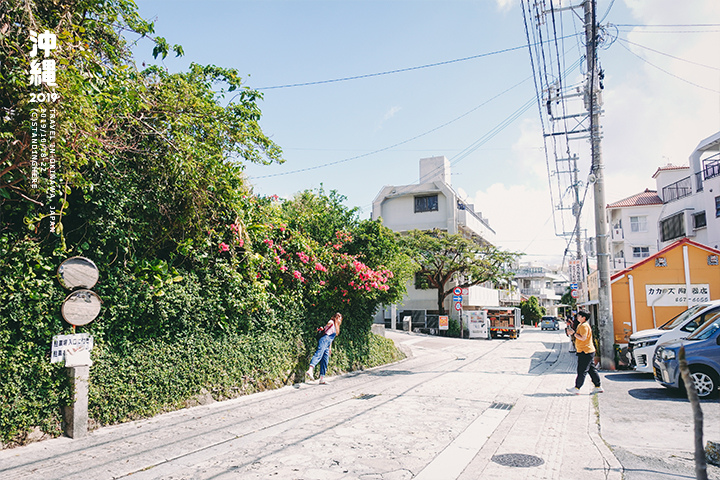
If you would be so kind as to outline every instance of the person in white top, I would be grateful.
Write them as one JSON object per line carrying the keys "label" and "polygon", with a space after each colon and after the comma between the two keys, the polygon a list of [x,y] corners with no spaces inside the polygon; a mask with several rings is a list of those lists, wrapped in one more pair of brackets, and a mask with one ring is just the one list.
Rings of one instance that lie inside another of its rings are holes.
{"label": "person in white top", "polygon": [[323,329],[324,335],[319,339],[317,349],[310,361],[310,366],[305,375],[312,381],[314,378],[314,368],[319,362],[320,366],[320,373],[319,384],[326,384],[325,378],[331,350],[331,346],[334,339],[339,333],[343,318],[340,313],[336,313],[327,323]]}

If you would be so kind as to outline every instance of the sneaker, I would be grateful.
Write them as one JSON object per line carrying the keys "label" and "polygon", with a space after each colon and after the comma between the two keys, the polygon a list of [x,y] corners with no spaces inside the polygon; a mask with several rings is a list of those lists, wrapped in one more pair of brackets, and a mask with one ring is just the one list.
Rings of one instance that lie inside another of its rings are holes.
{"label": "sneaker", "polygon": [[326,385],[329,383],[325,380],[324,376],[321,376],[319,382],[320,385]]}
{"label": "sneaker", "polygon": [[575,395],[579,395],[580,394],[580,390],[578,388],[573,387],[565,389],[570,393]]}
{"label": "sneaker", "polygon": [[305,374],[308,380],[313,380],[313,367],[310,367],[308,371]]}
{"label": "sneaker", "polygon": [[604,389],[600,386],[596,386],[591,392],[591,394],[603,393],[604,391]]}

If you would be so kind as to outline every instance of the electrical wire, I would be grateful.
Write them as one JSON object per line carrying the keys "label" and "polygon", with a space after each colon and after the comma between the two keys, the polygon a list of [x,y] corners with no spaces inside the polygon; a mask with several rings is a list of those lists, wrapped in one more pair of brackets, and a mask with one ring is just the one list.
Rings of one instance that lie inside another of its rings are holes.
{"label": "electrical wire", "polygon": [[257,179],[274,177],[287,175],[309,171],[348,162],[380,153],[408,143],[441,129],[463,118],[479,109],[492,101],[516,88],[530,79],[532,77],[528,77],[523,80],[510,87],[459,116],[445,123],[413,137],[391,145],[376,150],[351,157],[323,164],[287,172],[250,177],[248,179]]}
{"label": "electrical wire", "polygon": [[691,64],[703,67],[717,71],[720,71],[720,68],[692,61],[671,55],[651,48],[623,38],[617,38],[618,41],[630,44],[653,52],[673,59],[685,62]]}
{"label": "electrical wire", "polygon": [[625,45],[621,41],[620,45],[630,53],[644,62],[668,75],[698,88],[709,91],[715,93],[720,93],[720,91],[707,87],[700,85],[683,78],[668,71],[654,64],[646,59],[635,53],[631,50]]}
{"label": "electrical wire", "polygon": [[300,87],[317,85],[341,82],[382,76],[400,73],[429,68],[472,60],[510,52],[526,48],[527,46],[523,45],[475,55],[456,59],[417,66],[398,69],[374,73],[358,75],[318,81],[288,84],[255,88],[253,89],[258,91],[265,90]]}

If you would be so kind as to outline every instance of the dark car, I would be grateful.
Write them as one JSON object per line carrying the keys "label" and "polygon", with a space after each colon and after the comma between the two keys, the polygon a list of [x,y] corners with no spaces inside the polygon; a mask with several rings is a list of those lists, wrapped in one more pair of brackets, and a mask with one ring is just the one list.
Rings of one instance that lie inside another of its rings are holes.
{"label": "dark car", "polygon": [[550,316],[543,316],[541,320],[541,330],[559,330],[559,321],[556,317]]}
{"label": "dark car", "polygon": [[679,370],[679,349],[684,346],[686,359],[699,397],[705,398],[717,395],[720,382],[720,318],[717,317],[703,325],[684,340],[659,345],[655,352],[653,360],[653,367],[655,379],[664,386],[672,388],[684,388]]}

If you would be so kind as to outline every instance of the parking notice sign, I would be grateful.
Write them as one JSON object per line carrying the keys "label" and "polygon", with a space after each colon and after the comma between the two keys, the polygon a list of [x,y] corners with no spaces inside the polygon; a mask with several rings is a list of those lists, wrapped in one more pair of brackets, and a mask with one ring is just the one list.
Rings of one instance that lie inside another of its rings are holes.
{"label": "parking notice sign", "polygon": [[462,303],[460,302],[455,302],[454,307],[456,311],[461,311],[462,309]]}

